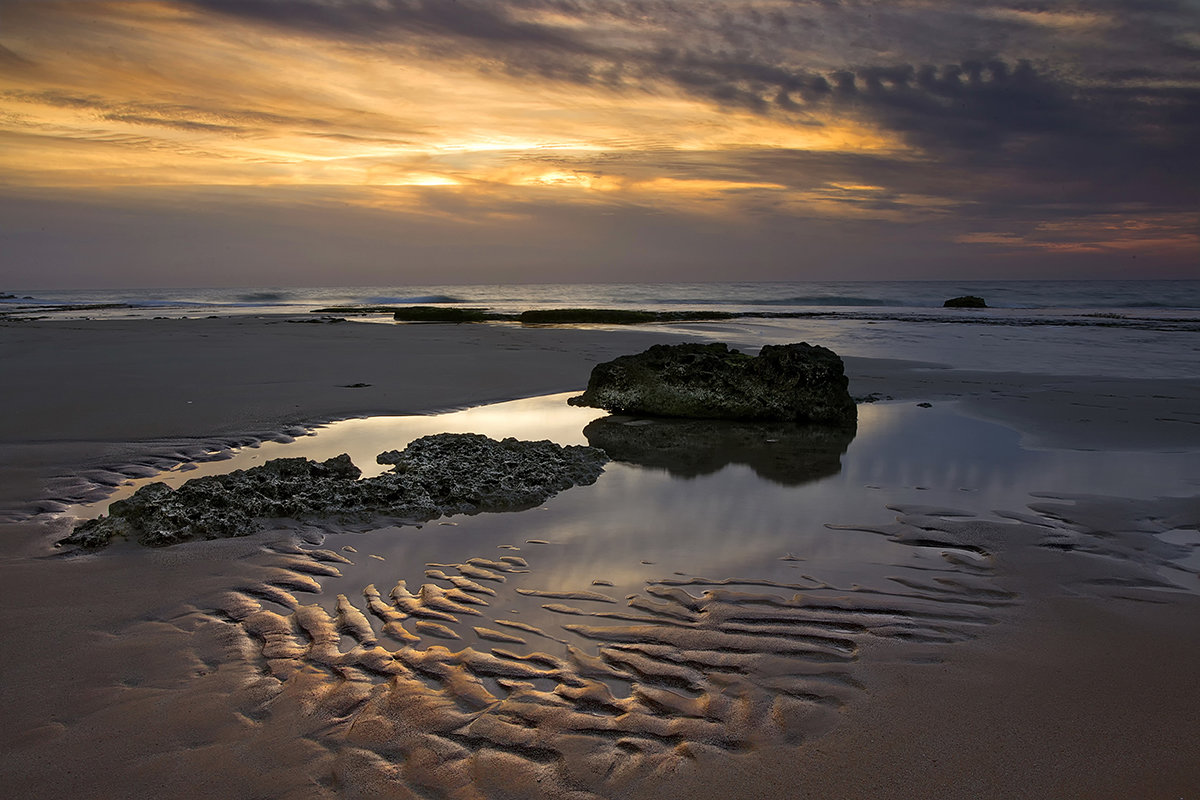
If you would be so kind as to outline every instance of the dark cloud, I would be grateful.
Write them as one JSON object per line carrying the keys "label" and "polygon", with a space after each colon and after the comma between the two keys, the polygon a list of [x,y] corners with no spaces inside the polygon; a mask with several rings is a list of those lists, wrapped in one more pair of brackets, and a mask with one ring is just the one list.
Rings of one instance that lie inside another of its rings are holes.
{"label": "dark cloud", "polygon": [[246,133],[247,129],[242,127],[190,120],[129,113],[107,113],[102,116],[106,120],[142,126],[164,127],[194,132],[230,134],[236,135]]}
{"label": "dark cloud", "polygon": [[[831,113],[893,131],[943,169],[980,170],[1028,185],[1028,194],[1092,196],[1099,202],[1161,200],[1192,203],[1199,183],[1200,99],[1196,63],[1200,8],[1182,0],[1102,0],[1075,2],[961,0],[927,3],[889,2],[799,2],[766,10],[751,2],[644,0],[186,0],[191,6],[246,20],[374,46],[418,48],[432,64],[444,57],[513,76],[641,91],[684,93],[719,106],[783,118],[797,125],[817,125]],[[566,27],[546,12],[564,15],[577,23]]]}
{"label": "dark cloud", "polygon": [[82,95],[56,90],[27,91],[19,90],[0,91],[0,97],[28,103],[33,103],[62,108],[95,108],[102,107],[105,103],[104,99],[98,95]]}
{"label": "dark cloud", "polygon": [[0,45],[0,66],[13,69],[18,69],[32,66],[34,63],[1,44]]}
{"label": "dark cloud", "polygon": [[[290,115],[254,108],[232,107],[216,103],[207,106],[191,104],[158,102],[115,102],[98,94],[80,94],[54,89],[0,91],[0,98],[31,104],[90,112],[103,119],[142,126],[163,127],[186,131],[246,135],[266,133],[279,128],[298,131],[310,136],[390,144],[405,143],[402,139],[373,136],[357,136],[336,128],[340,121],[326,116]],[[375,120],[393,131],[396,127],[393,119],[379,120],[367,112],[344,110],[341,116],[361,124],[369,124]]]}
{"label": "dark cloud", "polygon": [[[834,118],[850,119],[893,132],[938,168],[977,171],[1026,186],[1030,196],[1058,191],[1094,197],[1098,202],[1162,200],[1194,203],[1200,172],[1195,142],[1200,141],[1200,6],[1186,0],[931,0],[812,0],[769,6],[747,0],[186,0],[178,3],[203,12],[363,47],[417,52],[432,67],[443,61],[535,83],[547,80],[627,91],[688,95],[720,107],[765,115],[809,127]],[[287,125],[331,135],[345,134],[321,119],[283,119],[251,109],[213,110],[150,103],[107,108],[96,98],[44,91],[30,102],[91,107],[108,118],[169,127],[249,132],[257,125]]]}
{"label": "dark cloud", "polygon": [[1163,87],[1151,85],[1086,85],[1038,68],[1028,61],[972,60],[938,66],[928,64],[864,66],[821,74],[702,58],[689,54],[657,54],[656,70],[680,88],[718,103],[791,118],[797,124],[812,125],[832,113],[895,132],[925,157],[921,169],[953,170],[969,176],[971,184],[990,180],[1024,202],[1148,202],[1195,206],[1200,200],[1200,87]]}
{"label": "dark cloud", "polygon": [[[217,18],[338,44],[348,52],[419,63],[458,76],[473,69],[535,93],[549,82],[631,95],[698,100],[718,111],[749,113],[799,127],[856,125],[901,143],[894,151],[823,152],[744,145],[736,150],[679,151],[672,142],[596,154],[545,154],[526,157],[570,171],[615,175],[633,182],[658,178],[780,184],[786,191],[748,189],[738,195],[738,209],[755,217],[758,232],[701,224],[627,203],[595,216],[592,205],[498,202],[487,211],[535,221],[470,228],[409,220],[390,234],[401,215],[381,215],[368,224],[380,244],[364,269],[383,269],[408,242],[449,242],[428,247],[431,275],[453,264],[521,262],[530,258],[529,240],[547,241],[545,274],[520,273],[523,279],[554,279],[553,265],[577,261],[581,252],[595,253],[596,263],[570,277],[602,279],[614,261],[641,275],[648,265],[675,264],[663,277],[687,279],[687,264],[734,263],[752,249],[765,265],[761,277],[788,277],[798,251],[838,264],[859,258],[861,278],[880,276],[870,265],[911,245],[910,277],[920,277],[918,260],[959,259],[962,250],[944,245],[965,232],[1033,231],[1044,221],[1103,220],[1113,214],[1176,216],[1200,208],[1200,6],[1193,0],[803,0],[787,4],[723,0],[176,0],[200,21]],[[394,143],[402,135],[393,118],[371,120],[365,111],[305,106],[294,116],[252,107],[222,108],[161,102],[115,103],[80,91],[8,92],[8,99],[94,112],[95,116],[144,126],[251,136],[272,127],[343,141]],[[331,200],[317,211],[303,205],[288,218],[308,221],[293,248],[297,261],[317,265],[353,249],[361,223]],[[250,221],[275,206],[248,204],[245,222],[207,210],[203,219],[248,244],[238,258],[254,260]],[[430,192],[428,208],[473,221],[483,210],[456,206],[467,193]],[[212,239],[192,222],[189,210],[162,214],[183,238]],[[856,212],[859,228],[826,212],[830,205]],[[894,220],[924,214],[925,225],[919,233]],[[615,253],[626,243],[656,243],[646,252]],[[0,67],[26,61],[0,46]],[[817,197],[809,210],[795,198]],[[31,234],[42,249],[53,245]]]}
{"label": "dark cloud", "polygon": [[381,0],[377,2],[326,0],[186,0],[186,4],[210,11],[288,28],[301,29],[321,36],[372,39],[400,34],[427,35],[519,45],[578,47],[580,43],[564,33],[548,26],[526,22],[513,18],[503,2],[492,3],[446,0]]}

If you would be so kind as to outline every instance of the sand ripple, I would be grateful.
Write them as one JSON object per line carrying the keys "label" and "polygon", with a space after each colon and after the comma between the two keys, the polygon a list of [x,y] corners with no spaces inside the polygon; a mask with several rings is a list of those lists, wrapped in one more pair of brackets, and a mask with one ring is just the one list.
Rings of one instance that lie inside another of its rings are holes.
{"label": "sand ripple", "polygon": [[[306,714],[338,720],[335,766],[339,782],[389,784],[399,796],[487,797],[489,783],[526,787],[530,797],[596,797],[610,794],[631,781],[670,773],[707,754],[735,754],[771,744],[800,742],[835,725],[840,708],[862,694],[854,668],[871,641],[893,640],[939,645],[967,638],[1014,597],[990,585],[986,564],[963,576],[953,564],[931,579],[898,578],[895,590],[838,587],[809,578],[795,584],[750,578],[672,577],[651,581],[616,611],[617,599],[591,590],[512,589],[506,580],[516,574],[537,575],[537,564],[514,556],[427,565],[425,584],[411,588],[402,578],[386,593],[368,584],[357,597],[339,593],[331,610],[296,600],[296,592],[313,591],[313,563],[328,571],[342,555],[309,550],[311,565],[293,551],[282,555],[263,585],[228,594],[221,602],[220,617],[239,630],[260,669],[290,695],[289,686],[306,685]],[[492,609],[507,607],[513,596],[562,601],[542,605],[560,623],[551,629],[503,618]],[[459,641],[470,630],[486,649],[479,649]],[[263,599],[285,607],[278,611],[266,608]]]}
{"label": "sand ripple", "polygon": [[[1195,529],[1200,513],[1193,501],[1147,503],[1047,496],[1025,510],[982,518],[950,509],[904,506],[889,526],[859,527],[934,556],[917,560],[875,585],[838,585],[808,574],[788,583],[751,576],[674,575],[650,580],[622,601],[587,587],[540,589],[537,557],[478,558],[426,565],[423,584],[411,586],[402,578],[384,592],[372,584],[322,605],[297,599],[345,583],[339,572],[350,560],[329,550],[281,546],[261,583],[226,593],[210,616],[240,643],[227,649],[259,676],[247,690],[268,698],[247,715],[303,730],[328,753],[318,770],[333,772],[328,785],[388,797],[604,797],[624,794],[635,781],[663,779],[698,759],[731,757],[804,742],[832,728],[846,704],[869,701],[862,669],[874,658],[937,659],[943,648],[978,635],[990,624],[1010,617],[1036,583],[1071,561],[1072,588],[1146,601],[1181,574],[1194,581],[1197,571],[1183,562],[1193,546],[1165,542],[1159,533]],[[543,603],[538,625],[506,617],[521,600]]]}

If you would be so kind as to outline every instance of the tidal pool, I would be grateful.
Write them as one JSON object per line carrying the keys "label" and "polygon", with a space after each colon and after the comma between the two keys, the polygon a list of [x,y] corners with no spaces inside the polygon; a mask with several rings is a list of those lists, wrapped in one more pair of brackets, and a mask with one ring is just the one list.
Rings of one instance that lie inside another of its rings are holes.
{"label": "tidal pool", "polygon": [[[152,479],[178,485],[194,477],[256,466],[272,458],[302,456],[319,461],[346,452],[368,477],[389,468],[375,463],[376,455],[432,433],[461,432],[605,447],[614,459],[595,485],[572,488],[530,512],[449,517],[419,526],[388,526],[362,533],[320,526],[326,547],[344,552],[353,563],[339,565],[338,587],[376,585],[384,593],[400,579],[420,586],[432,564],[460,564],[472,558],[518,557],[528,563],[528,571],[506,574],[504,607],[530,625],[557,627],[563,619],[538,592],[602,591],[621,604],[655,580],[753,581],[805,585],[892,587],[898,574],[944,568],[943,552],[935,547],[912,547],[868,531],[832,529],[827,525],[881,526],[894,521],[900,508],[938,509],[998,522],[1040,500],[1040,496],[1108,495],[1147,499],[1194,495],[1200,483],[1200,463],[1189,453],[1026,450],[1015,430],[959,414],[951,402],[933,407],[884,403],[860,405],[857,432],[839,432],[801,426],[717,424],[610,417],[599,410],[568,406],[566,392],[432,415],[361,418],[330,423],[288,444],[269,442],[236,452],[231,458],[128,483],[104,503],[80,508],[78,516],[93,516]],[[474,619],[450,627],[467,642],[477,642]],[[332,610],[335,596],[318,599]]]}

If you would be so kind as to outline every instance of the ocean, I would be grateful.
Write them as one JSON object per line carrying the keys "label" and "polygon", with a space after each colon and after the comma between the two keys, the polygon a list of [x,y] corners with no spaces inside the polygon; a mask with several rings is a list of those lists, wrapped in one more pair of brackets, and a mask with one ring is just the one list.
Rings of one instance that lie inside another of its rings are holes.
{"label": "ocean", "polygon": [[960,295],[981,295],[993,309],[1037,317],[1106,313],[1157,320],[1180,318],[1200,322],[1200,280],[1128,281],[935,281],[564,284],[430,285],[426,286],[201,288],[0,291],[0,306],[0,310],[26,306],[114,305],[113,315],[307,312],[322,307],[356,305],[464,305],[506,312],[545,308],[624,308],[753,312],[902,315],[920,312],[940,312],[943,300]]}
{"label": "ocean", "polygon": [[[51,290],[0,292],[0,315],[106,319],[254,314],[309,314],[321,308],[369,305],[467,306],[505,313],[547,308],[597,308],[713,311],[786,316],[671,325],[673,329],[702,340],[722,340],[744,348],[800,340],[827,345],[843,355],[907,359],[970,369],[1165,378],[1200,378],[1200,280],[1135,281],[937,281],[442,285],[370,287]],[[988,310],[945,309],[943,301],[963,294],[984,297]],[[388,315],[372,315],[357,320],[392,323]]]}

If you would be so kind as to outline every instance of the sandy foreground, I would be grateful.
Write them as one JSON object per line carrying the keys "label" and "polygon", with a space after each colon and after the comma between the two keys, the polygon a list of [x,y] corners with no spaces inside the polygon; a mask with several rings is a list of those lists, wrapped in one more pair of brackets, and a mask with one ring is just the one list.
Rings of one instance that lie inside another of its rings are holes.
{"label": "sandy foreground", "polygon": [[[79,492],[81,472],[272,438],[293,426],[356,415],[420,413],[580,388],[594,363],[679,337],[669,332],[442,325],[301,324],[278,318],[0,323],[0,581],[1,615],[0,782],[12,797],[590,797],[601,783],[612,797],[1048,797],[1179,798],[1200,796],[1200,682],[1200,601],[1195,594],[1127,588],[1119,596],[1081,595],[1062,587],[1082,578],[1104,578],[1110,562],[1079,559],[1078,575],[1062,575],[1062,560],[1035,548],[996,566],[1034,598],[975,638],[942,648],[938,659],[922,663],[898,644],[877,645],[854,675],[859,691],[816,736],[801,728],[787,741],[746,737],[724,750],[695,745],[672,733],[676,756],[622,777],[588,762],[563,779],[545,747],[520,743],[473,762],[471,774],[446,774],[470,744],[450,734],[436,739],[445,752],[425,749],[424,788],[415,792],[397,770],[420,754],[385,742],[409,733],[353,727],[355,747],[341,747],[347,719],[362,698],[338,696],[326,682],[295,677],[281,694],[255,662],[233,658],[244,645],[198,615],[165,621],[163,609],[196,608],[201,599],[261,580],[263,537],[148,550],[119,544],[96,556],[57,558],[47,544],[66,531],[29,516]],[[1016,428],[1029,446],[1110,450],[1200,450],[1200,387],[1193,382],[965,372],[903,362],[849,358],[852,395],[957,403],[969,413]],[[430,699],[414,726],[450,726],[454,715]],[[1196,498],[1178,509],[1181,529],[1200,523]]]}

